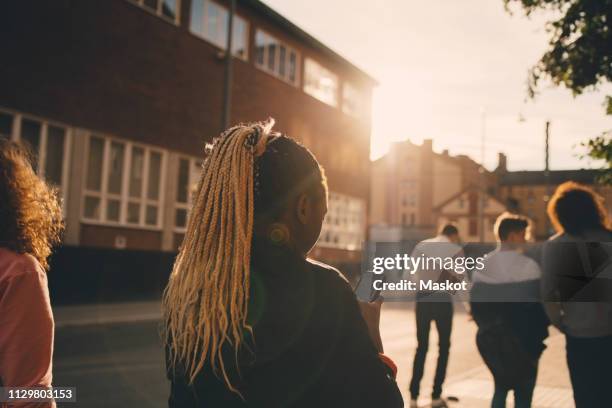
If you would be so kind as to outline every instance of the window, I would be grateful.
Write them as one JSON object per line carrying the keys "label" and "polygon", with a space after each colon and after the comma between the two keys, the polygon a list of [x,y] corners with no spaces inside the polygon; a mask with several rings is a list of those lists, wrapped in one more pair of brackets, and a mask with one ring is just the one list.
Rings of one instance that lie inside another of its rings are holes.
{"label": "window", "polygon": [[110,224],[155,228],[161,228],[161,213],[162,201],[161,196],[165,155],[162,151],[131,143],[91,134],[88,139],[88,149],[82,213],[84,220]]}
{"label": "window", "polygon": [[298,84],[298,65],[299,57],[296,51],[259,28],[256,33],[255,42],[256,52],[255,61],[257,67],[281,79],[294,85]]}
{"label": "window", "polygon": [[416,194],[410,194],[409,197],[409,205],[413,207],[416,206],[417,198]]}
{"label": "window", "polygon": [[60,195],[66,199],[69,160],[68,160],[70,141],[70,130],[66,126],[21,114],[7,111],[0,110],[0,135],[13,140],[19,141],[27,147],[33,155],[33,161],[32,165],[36,173],[52,185],[60,190]]}
{"label": "window", "polygon": [[177,180],[177,184],[178,188],[175,203],[175,222],[174,220],[175,229],[179,232],[184,232],[187,226],[188,212],[192,205],[192,194],[200,176],[202,166],[202,162],[200,159],[188,158],[180,158]]}
{"label": "window", "polygon": [[[192,3],[190,27],[190,31],[196,35],[210,42],[225,51],[227,44],[227,38],[229,22],[229,14],[228,9],[210,0],[193,0]],[[246,60],[248,56],[248,49],[249,39],[248,24],[244,18],[234,14],[232,33],[232,54],[242,59]]]}
{"label": "window", "polygon": [[148,11],[165,19],[177,24],[179,23],[180,5],[180,0],[131,0],[131,2],[136,4]]}
{"label": "window", "polygon": [[349,250],[357,250],[361,249],[364,238],[365,224],[365,202],[361,199],[337,193],[330,192],[329,197],[328,212],[325,219],[318,245],[322,247],[330,247]]}
{"label": "window", "polygon": [[343,112],[356,117],[362,117],[366,115],[365,102],[365,97],[360,90],[349,83],[344,83],[343,90],[342,108]]}
{"label": "window", "polygon": [[304,87],[304,91],[314,97],[332,106],[337,106],[338,102],[338,77],[330,71],[311,59],[307,58],[305,61]]}
{"label": "window", "polygon": [[14,118],[12,114],[0,111],[0,136],[4,136],[6,138],[10,139],[12,138]]}

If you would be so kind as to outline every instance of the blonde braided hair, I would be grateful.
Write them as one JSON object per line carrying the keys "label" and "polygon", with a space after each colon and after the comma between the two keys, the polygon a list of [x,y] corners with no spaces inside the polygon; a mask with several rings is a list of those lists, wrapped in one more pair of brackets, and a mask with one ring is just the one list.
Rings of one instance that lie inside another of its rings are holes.
{"label": "blonde braided hair", "polygon": [[180,361],[183,365],[191,383],[208,362],[216,374],[220,374],[230,390],[239,393],[231,383],[222,356],[222,348],[228,343],[234,350],[237,363],[239,347],[243,344],[245,331],[249,333],[251,329],[247,322],[247,308],[249,292],[250,260],[254,218],[254,160],[263,153],[272,133],[273,119],[266,122],[236,126],[227,130],[214,141],[203,167],[201,177],[194,195],[193,205],[184,240],[174,265],[163,299],[163,310],[166,327],[165,340],[169,350],[171,364],[175,365]]}

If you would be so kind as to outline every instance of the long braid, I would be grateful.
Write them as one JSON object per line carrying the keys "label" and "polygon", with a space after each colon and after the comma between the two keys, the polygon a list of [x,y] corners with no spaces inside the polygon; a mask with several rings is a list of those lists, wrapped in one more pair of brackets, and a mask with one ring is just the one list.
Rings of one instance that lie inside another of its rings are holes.
{"label": "long braid", "polygon": [[172,364],[183,363],[191,383],[206,364],[210,364],[215,373],[220,374],[231,391],[239,392],[231,383],[222,356],[223,346],[227,344],[234,348],[236,359],[244,338],[244,333],[251,330],[247,322],[247,310],[249,291],[250,263],[254,218],[254,160],[265,151],[273,121],[248,125],[239,125],[228,130],[215,140],[204,165],[196,193],[184,240],[176,260],[163,299],[163,307],[166,326],[166,342],[169,347]]}

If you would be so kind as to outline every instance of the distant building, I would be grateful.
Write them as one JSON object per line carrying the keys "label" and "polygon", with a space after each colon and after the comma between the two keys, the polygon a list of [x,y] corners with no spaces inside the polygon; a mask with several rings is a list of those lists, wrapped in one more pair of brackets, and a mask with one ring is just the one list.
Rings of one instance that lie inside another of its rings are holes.
{"label": "distant building", "polygon": [[[62,190],[66,222],[65,245],[69,248],[88,248],[88,255],[100,250],[110,257],[115,250],[175,253],[182,239],[190,206],[189,187],[195,183],[201,163],[204,144],[220,133],[223,99],[224,57],[228,20],[228,2],[224,0],[91,0],[23,1],[7,3],[0,14],[2,61],[0,65],[0,135],[29,143],[37,156],[37,172]],[[233,44],[234,66],[230,123],[276,118],[276,128],[299,140],[314,152],[326,170],[331,192],[329,215],[314,256],[336,264],[359,261],[360,248],[365,237],[368,200],[371,92],[376,82],[364,72],[260,1],[238,0],[234,23]]]}
{"label": "distant building", "polygon": [[[497,217],[506,211],[506,206],[497,198],[486,193],[484,199],[481,203],[481,190],[476,185],[472,185],[456,194],[437,206],[434,210],[437,220],[438,228],[445,224],[450,222],[455,224],[458,228],[462,240],[469,243],[479,242],[482,236],[487,243],[492,243],[496,241],[494,233],[494,225]],[[481,204],[483,205],[482,216],[479,210]]]}
{"label": "distant building", "polygon": [[[432,140],[426,138],[422,145],[416,145],[408,141],[392,144],[388,154],[372,163],[371,180],[370,230],[372,240],[389,241],[415,239],[421,239],[436,233],[439,224],[437,208],[469,187],[480,181],[479,164],[465,156],[450,156],[447,151],[438,154],[433,151]],[[491,176],[487,172],[486,177],[487,186],[491,184]]]}
{"label": "distant building", "polygon": [[498,165],[495,173],[498,179],[498,197],[510,210],[527,216],[532,219],[534,226],[534,236],[540,240],[546,239],[554,233],[546,213],[546,209],[549,197],[553,194],[557,186],[567,181],[574,181],[591,187],[604,197],[608,211],[612,217],[612,186],[605,186],[597,183],[597,178],[602,172],[598,170],[589,170],[585,169],[569,170],[535,171],[507,171],[507,158],[503,153],[499,153]]}

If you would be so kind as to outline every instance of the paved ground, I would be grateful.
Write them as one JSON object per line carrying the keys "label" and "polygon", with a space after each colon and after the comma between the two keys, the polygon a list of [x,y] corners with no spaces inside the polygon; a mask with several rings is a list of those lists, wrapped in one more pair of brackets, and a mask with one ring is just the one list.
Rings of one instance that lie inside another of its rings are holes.
{"label": "paved ground", "polygon": [[[456,311],[454,319],[448,370],[443,394],[456,396],[460,399],[459,403],[452,403],[452,407],[480,408],[489,407],[493,391],[492,377],[481,359],[475,344],[476,326],[463,311],[460,304],[456,304]],[[399,366],[397,382],[407,402],[409,397],[408,388],[416,345],[416,330],[413,310],[398,304],[388,303],[384,307],[381,319],[381,328],[386,354],[390,355]],[[569,408],[574,407],[570,382],[565,361],[565,339],[557,330],[551,330],[551,335],[546,341],[547,347],[540,362],[538,380],[534,400],[534,408]],[[426,397],[431,391],[437,356],[437,337],[432,325],[432,332],[424,377],[421,387],[423,398],[419,400],[420,406],[426,406],[429,401]],[[508,406],[512,406],[512,398],[508,397]]]}
{"label": "paved ground", "polygon": [[[134,303],[72,308],[59,308],[55,310],[57,324],[55,360],[55,385],[77,386],[77,403],[59,405],[67,407],[165,407],[168,393],[168,384],[164,377],[163,356],[158,334],[159,303]],[[491,378],[475,347],[475,324],[469,321],[465,314],[458,312],[455,316],[448,375],[444,393],[461,399],[452,406],[475,408],[488,407],[492,391]],[[399,365],[398,383],[407,401],[407,389],[416,343],[414,316],[412,309],[388,302],[384,307],[381,326],[385,350]],[[548,347],[541,362],[534,404],[536,408],[561,408],[574,406],[564,356],[564,337],[553,331],[547,342]],[[426,395],[430,392],[436,358],[437,338],[432,334],[421,394]],[[424,398],[420,402],[423,407],[429,402]]]}

